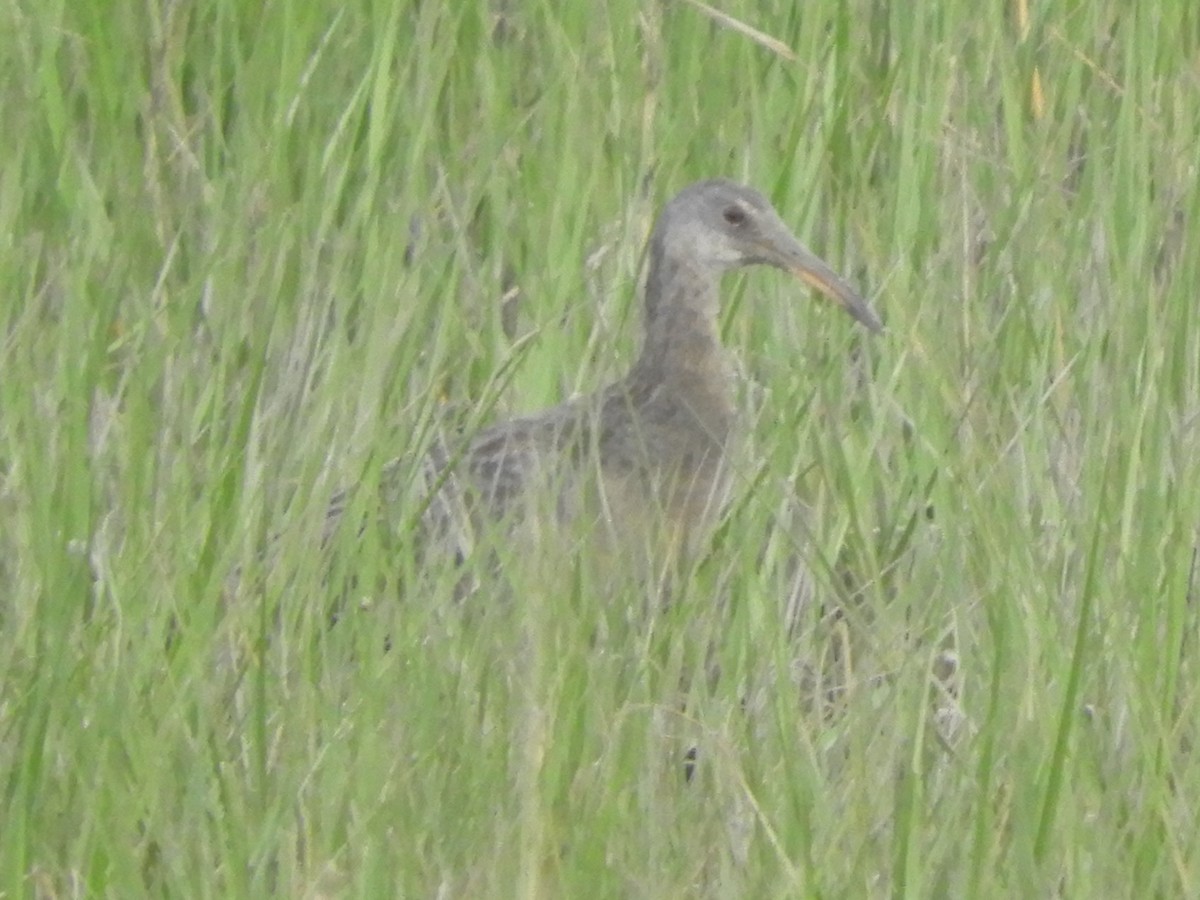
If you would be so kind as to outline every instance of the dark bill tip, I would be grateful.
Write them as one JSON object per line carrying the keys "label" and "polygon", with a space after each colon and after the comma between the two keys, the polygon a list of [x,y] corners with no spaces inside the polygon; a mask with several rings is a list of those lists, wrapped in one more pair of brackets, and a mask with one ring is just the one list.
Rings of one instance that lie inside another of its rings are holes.
{"label": "dark bill tip", "polygon": [[873,333],[880,333],[884,330],[882,322],[861,296],[822,262],[814,257],[811,263],[807,261],[792,268],[793,274],[839,305],[855,319]]}

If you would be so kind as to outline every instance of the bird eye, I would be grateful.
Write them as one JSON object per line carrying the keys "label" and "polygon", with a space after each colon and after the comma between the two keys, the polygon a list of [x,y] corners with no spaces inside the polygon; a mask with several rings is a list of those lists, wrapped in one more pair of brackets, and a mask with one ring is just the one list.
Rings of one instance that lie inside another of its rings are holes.
{"label": "bird eye", "polygon": [[725,209],[723,213],[723,217],[726,222],[732,225],[738,226],[744,223],[746,219],[746,212],[740,207],[733,206]]}

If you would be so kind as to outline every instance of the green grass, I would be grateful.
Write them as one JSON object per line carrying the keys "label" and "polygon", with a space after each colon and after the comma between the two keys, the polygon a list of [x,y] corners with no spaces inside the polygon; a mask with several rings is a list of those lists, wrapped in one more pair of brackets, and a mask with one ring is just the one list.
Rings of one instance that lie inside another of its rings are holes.
{"label": "green grass", "polygon": [[[1197,542],[1200,519],[1200,269],[1188,237],[1199,213],[1200,15],[1190,4],[1048,4],[1024,41],[1004,4],[727,3],[722,10],[789,45],[799,61],[789,62],[683,4],[214,2],[208,4],[10,3],[0,13],[0,155],[0,896],[1190,897],[1200,895],[1200,806]],[[639,254],[656,208],[689,180],[728,174],[760,186],[811,245],[869,293],[890,329],[874,340],[777,273],[731,277],[725,330],[757,397],[753,449],[727,522],[670,609],[631,616],[637,597],[605,598],[584,558],[508,566],[510,586],[453,602],[457,573],[447,564],[418,570],[405,543],[386,533],[339,541],[331,564],[318,554],[323,507],[338,485],[375,482],[389,457],[418,454],[445,422],[475,424],[552,403],[616,377],[636,353]],[[697,777],[683,781],[681,756],[699,746]],[[342,594],[359,610],[326,627]],[[1036,69],[1046,97],[1039,116],[1029,93]],[[785,607],[799,593],[811,598],[789,624]]]}

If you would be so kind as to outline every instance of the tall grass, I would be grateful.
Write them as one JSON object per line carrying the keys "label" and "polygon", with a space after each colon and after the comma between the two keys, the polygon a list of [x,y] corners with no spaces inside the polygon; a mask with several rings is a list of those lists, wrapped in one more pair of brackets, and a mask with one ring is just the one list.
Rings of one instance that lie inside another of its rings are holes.
{"label": "tall grass", "polygon": [[[0,893],[10,896],[1197,896],[1200,892],[1196,547],[1200,512],[1200,324],[1197,257],[1200,13],[1187,4],[1046,4],[1025,34],[1002,4],[728,3],[721,10],[791,47],[793,62],[686,4],[213,2],[207,4],[13,3],[3,9],[0,176]],[[639,254],[656,208],[689,180],[721,174],[756,183],[814,248],[868,291],[890,330],[873,340],[771,272],[730,279],[724,330],[742,359],[753,442],[728,519],[670,607],[649,613],[601,588],[584,555],[508,565],[505,592],[486,585],[464,600],[453,565],[418,566],[400,523],[318,553],[327,498],[348,483],[362,513],[389,457],[416,459],[438,432],[544,406],[618,376],[636,351]],[[683,754],[698,749],[694,778],[683,778]]]}

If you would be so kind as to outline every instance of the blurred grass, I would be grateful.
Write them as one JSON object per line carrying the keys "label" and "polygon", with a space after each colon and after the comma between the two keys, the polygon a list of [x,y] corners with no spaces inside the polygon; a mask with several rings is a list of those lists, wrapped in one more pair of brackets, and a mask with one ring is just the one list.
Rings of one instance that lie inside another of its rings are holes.
{"label": "blurred grass", "polygon": [[[0,890],[8,895],[441,896],[1196,896],[1199,878],[1195,549],[1200,518],[1200,351],[1195,244],[1200,14],[1188,6],[1047,5],[1023,28],[1002,4],[724,3],[721,10],[793,48],[792,63],[686,5],[216,3],[205,5],[13,3],[2,10],[0,171],[0,515]],[[731,279],[725,330],[755,387],[754,463],[729,519],[679,604],[646,622],[606,603],[577,560],[551,573],[513,565],[514,598],[453,605],[455,571],[422,572],[384,536],[342,545],[331,585],[316,554],[324,504],[337,485],[374,481],[387,458],[423,449],[442,419],[475,423],[548,404],[617,376],[635,352],[640,249],[658,205],[688,181],[721,173],[759,185],[810,244],[869,291],[891,330],[872,341],[769,272]],[[343,573],[406,588],[327,628]],[[240,566],[253,586],[229,602],[226,580]],[[683,782],[682,754],[700,748],[696,780]],[[810,597],[789,634],[783,607]],[[267,564],[257,554],[276,531],[280,550]]]}

